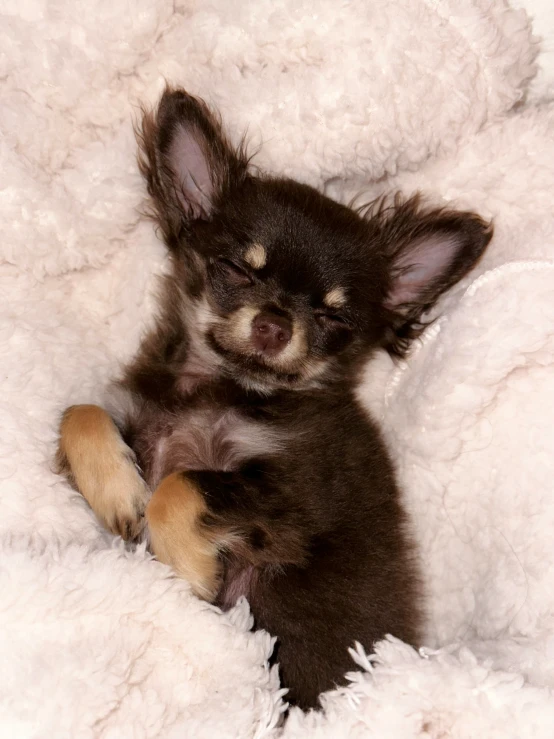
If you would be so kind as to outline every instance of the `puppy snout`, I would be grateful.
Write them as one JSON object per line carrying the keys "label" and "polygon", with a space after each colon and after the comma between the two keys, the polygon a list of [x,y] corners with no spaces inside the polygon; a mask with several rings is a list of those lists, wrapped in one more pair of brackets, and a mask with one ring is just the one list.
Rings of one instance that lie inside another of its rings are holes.
{"label": "puppy snout", "polygon": [[263,311],[256,316],[252,322],[252,342],[256,350],[270,357],[278,355],[287,345],[290,341],[292,336],[292,325],[291,320],[287,317],[278,315],[269,311]]}

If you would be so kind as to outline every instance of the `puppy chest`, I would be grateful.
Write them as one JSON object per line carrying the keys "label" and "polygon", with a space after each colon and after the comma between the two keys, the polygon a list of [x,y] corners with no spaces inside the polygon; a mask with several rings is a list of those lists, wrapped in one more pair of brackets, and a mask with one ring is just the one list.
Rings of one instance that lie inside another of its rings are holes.
{"label": "puppy chest", "polygon": [[249,459],[277,452],[281,446],[281,440],[278,433],[269,425],[249,419],[233,409],[207,408],[182,412],[163,425],[157,436],[150,445],[149,483],[154,486],[165,476],[175,471],[197,470],[232,471]]}

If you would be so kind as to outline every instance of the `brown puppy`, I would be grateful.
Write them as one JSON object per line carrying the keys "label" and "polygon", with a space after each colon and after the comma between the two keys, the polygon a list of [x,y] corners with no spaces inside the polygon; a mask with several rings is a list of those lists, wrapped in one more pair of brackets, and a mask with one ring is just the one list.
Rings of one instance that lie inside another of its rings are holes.
{"label": "brown puppy", "polygon": [[144,531],[156,556],[189,580],[197,595],[229,608],[241,594],[249,598],[256,625],[278,636],[276,658],[291,701],[305,708],[316,706],[319,693],[343,681],[344,672],[352,667],[347,650],[357,639],[368,649],[388,632],[417,645],[420,634],[419,578],[391,461],[375,423],[359,408],[354,395],[360,370],[370,354],[381,347],[400,355],[422,328],[422,317],[441,294],[471,270],[491,239],[492,229],[475,214],[423,208],[417,198],[378,206],[363,216],[294,181],[253,174],[244,151],[231,147],[218,121],[205,104],[182,91],[167,91],[156,114],[144,116],[141,164],[158,223],[171,256],[172,272],[165,282],[157,324],[113,391],[110,407],[80,406],[67,409],[62,422],[59,462],[110,531],[132,540]]}

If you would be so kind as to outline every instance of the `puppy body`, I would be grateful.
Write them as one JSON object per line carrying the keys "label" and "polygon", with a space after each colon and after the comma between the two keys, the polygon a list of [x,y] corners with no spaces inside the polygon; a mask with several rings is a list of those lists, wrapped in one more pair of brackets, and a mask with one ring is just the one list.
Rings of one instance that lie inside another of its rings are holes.
{"label": "puppy body", "polygon": [[411,643],[417,643],[421,623],[418,579],[391,465],[378,430],[357,407],[348,385],[339,384],[331,390],[314,389],[295,394],[280,390],[266,397],[240,388],[231,380],[214,380],[198,386],[187,396],[166,397],[164,410],[147,400],[123,428],[124,439],[133,450],[152,490],[173,470],[187,470],[187,477],[206,492],[211,526],[224,529],[228,540],[219,551],[224,570],[215,601],[224,608],[232,606],[240,595],[247,596],[258,628],[264,628],[279,637],[278,658],[284,685],[291,687],[290,699],[305,707],[315,705],[320,692],[338,682],[352,665],[346,649],[357,640],[369,647],[388,632]]}
{"label": "puppy body", "polygon": [[[160,316],[138,355],[114,387],[108,409],[119,430],[127,460],[133,454],[154,497],[145,509],[151,543],[156,555],[192,581],[195,592],[227,608],[242,595],[248,597],[257,626],[277,636],[276,658],[291,701],[305,708],[316,706],[319,693],[341,682],[351,663],[346,650],[357,640],[368,649],[388,632],[417,645],[421,626],[419,578],[392,465],[377,427],[356,404],[355,389],[362,364],[380,346],[400,354],[421,328],[421,315],[476,263],[491,237],[491,229],[473,214],[423,209],[417,199],[379,207],[366,218],[296,182],[252,175],[243,151],[231,148],[217,120],[201,102],[181,91],[166,91],[156,115],[144,120],[142,168],[173,267],[162,289]],[[114,518],[98,508],[99,480],[82,461],[83,437],[76,438],[99,414],[75,409],[62,422],[60,457],[104,523]],[[99,431],[112,428],[103,416],[87,438],[99,453],[99,461],[113,442]],[[134,482],[137,519],[144,511],[144,485]],[[137,521],[130,521],[122,530],[137,531]],[[133,509],[113,501],[118,510]]]}

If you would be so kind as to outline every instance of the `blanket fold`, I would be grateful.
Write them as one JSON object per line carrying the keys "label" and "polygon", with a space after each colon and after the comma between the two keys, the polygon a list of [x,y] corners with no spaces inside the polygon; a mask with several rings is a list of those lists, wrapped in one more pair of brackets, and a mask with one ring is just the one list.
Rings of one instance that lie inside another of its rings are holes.
{"label": "blanket fold", "polygon": [[[528,15],[500,0],[361,0],[206,2],[202,0],[99,2],[30,0],[0,8],[0,159],[3,175],[0,187],[0,362],[3,392],[0,401],[0,480],[3,508],[0,520],[0,726],[6,736],[26,738],[282,737],[551,738],[554,721],[554,497],[551,490],[554,473],[554,211],[554,109],[543,65],[540,93],[524,104],[538,48]],[[495,239],[477,271],[442,301],[433,324],[406,362],[396,366],[384,355],[370,363],[359,397],[382,422],[398,467],[425,571],[429,620],[425,648],[417,652],[391,636],[376,645],[372,656],[353,643],[350,685],[322,696],[323,711],[305,715],[294,709],[283,723],[286,698],[275,669],[267,668],[274,636],[254,631],[245,600],[226,615],[192,597],[188,585],[140,549],[130,551],[103,531],[82,499],[51,471],[59,414],[68,404],[101,401],[106,381],[134,351],[154,309],[156,278],[165,268],[165,252],[140,211],[144,195],[136,164],[132,126],[140,102],[153,103],[166,78],[216,103],[237,139],[247,127],[253,146],[264,140],[255,163],[322,187],[342,199],[374,197],[385,190],[424,191],[435,201],[472,208],[495,220]]]}

